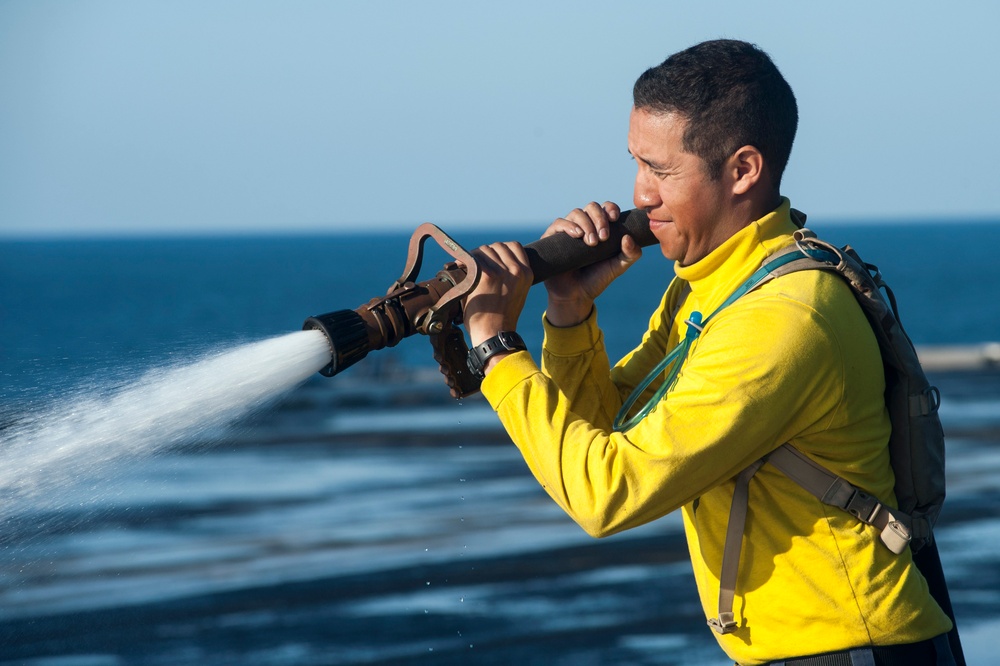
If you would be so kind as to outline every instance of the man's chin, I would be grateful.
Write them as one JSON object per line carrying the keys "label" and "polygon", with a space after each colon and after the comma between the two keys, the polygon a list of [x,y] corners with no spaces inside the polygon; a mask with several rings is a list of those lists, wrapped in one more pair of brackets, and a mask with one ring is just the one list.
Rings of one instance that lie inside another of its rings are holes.
{"label": "man's chin", "polygon": [[659,246],[664,257],[671,261],[677,261],[684,255],[674,243],[664,241],[660,241]]}

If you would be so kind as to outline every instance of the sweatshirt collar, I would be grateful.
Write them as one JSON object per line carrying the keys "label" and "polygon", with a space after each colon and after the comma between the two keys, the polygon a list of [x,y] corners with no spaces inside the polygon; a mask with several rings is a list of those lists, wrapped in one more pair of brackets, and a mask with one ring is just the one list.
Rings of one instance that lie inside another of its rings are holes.
{"label": "sweatshirt collar", "polygon": [[676,262],[674,268],[676,276],[688,282],[699,306],[706,316],[732,293],[762,264],[766,257],[790,242],[792,233],[797,229],[790,216],[790,201],[783,197],[778,207],[761,218],[750,223],[701,260],[688,266],[681,266]]}

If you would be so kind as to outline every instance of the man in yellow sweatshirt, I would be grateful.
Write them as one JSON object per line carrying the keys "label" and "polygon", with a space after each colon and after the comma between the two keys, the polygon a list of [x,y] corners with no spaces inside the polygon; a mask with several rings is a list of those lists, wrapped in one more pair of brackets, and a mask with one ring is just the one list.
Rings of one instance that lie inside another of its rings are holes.
{"label": "man in yellow sweatshirt", "polygon": [[[597,321],[596,297],[642,253],[627,235],[617,258],[549,280],[541,366],[504,333],[515,332],[532,274],[519,244],[498,243],[476,250],[483,277],[465,305],[465,321],[474,347],[484,344],[482,389],[543,488],[589,535],[604,536],[652,521],[678,508],[682,511],[693,568],[706,618],[719,616],[720,569],[736,474],[786,442],[854,485],[892,503],[894,482],[886,445],[890,430],[880,353],[870,327],[846,283],[823,271],[801,271],[771,281],[713,315],[694,340],[672,389],[629,428],[615,428],[616,415],[630,393],[699,320],[714,312],[774,252],[794,242],[790,205],[778,190],[797,126],[797,107],[790,87],[765,53],[745,42],[721,40],[695,45],[644,73],[635,84],[627,146],[637,165],[633,204],[646,211],[663,255],[675,263],[675,276],[637,349],[611,367]],[[772,466],[764,464],[753,478],[733,608],[736,630],[716,636],[723,650],[739,664],[952,664],[943,636],[952,627],[906,551],[897,556],[879,542],[879,530],[822,503]],[[553,222],[544,235],[565,232],[594,245],[606,239],[621,210],[615,203],[592,203]]]}

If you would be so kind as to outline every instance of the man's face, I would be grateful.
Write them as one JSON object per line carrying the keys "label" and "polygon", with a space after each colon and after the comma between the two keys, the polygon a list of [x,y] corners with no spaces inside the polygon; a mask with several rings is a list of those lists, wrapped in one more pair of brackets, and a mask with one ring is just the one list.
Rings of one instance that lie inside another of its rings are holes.
{"label": "man's face", "polygon": [[730,200],[725,177],[713,181],[707,174],[702,158],[683,150],[682,140],[687,120],[675,114],[663,114],[632,108],[628,139],[629,151],[638,164],[634,193],[634,206],[648,211],[651,231],[658,240],[664,256],[687,266],[703,258],[728,238],[723,217],[728,212],[727,204]]}

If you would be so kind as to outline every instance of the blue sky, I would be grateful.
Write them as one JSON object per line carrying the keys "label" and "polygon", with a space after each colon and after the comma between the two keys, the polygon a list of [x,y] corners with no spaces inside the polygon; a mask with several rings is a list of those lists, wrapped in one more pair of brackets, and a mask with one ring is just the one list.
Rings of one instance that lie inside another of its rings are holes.
{"label": "blue sky", "polygon": [[0,236],[406,229],[429,220],[451,229],[467,225],[542,224],[586,201],[612,199],[629,206],[634,169],[625,144],[632,81],[672,52],[708,38],[733,37],[755,42],[771,54],[797,93],[802,121],[783,188],[796,206],[823,220],[975,218],[1000,219],[994,163],[1000,151],[1000,38],[1000,3],[986,2],[629,2],[329,2],[181,1],[167,2],[0,0]]}

